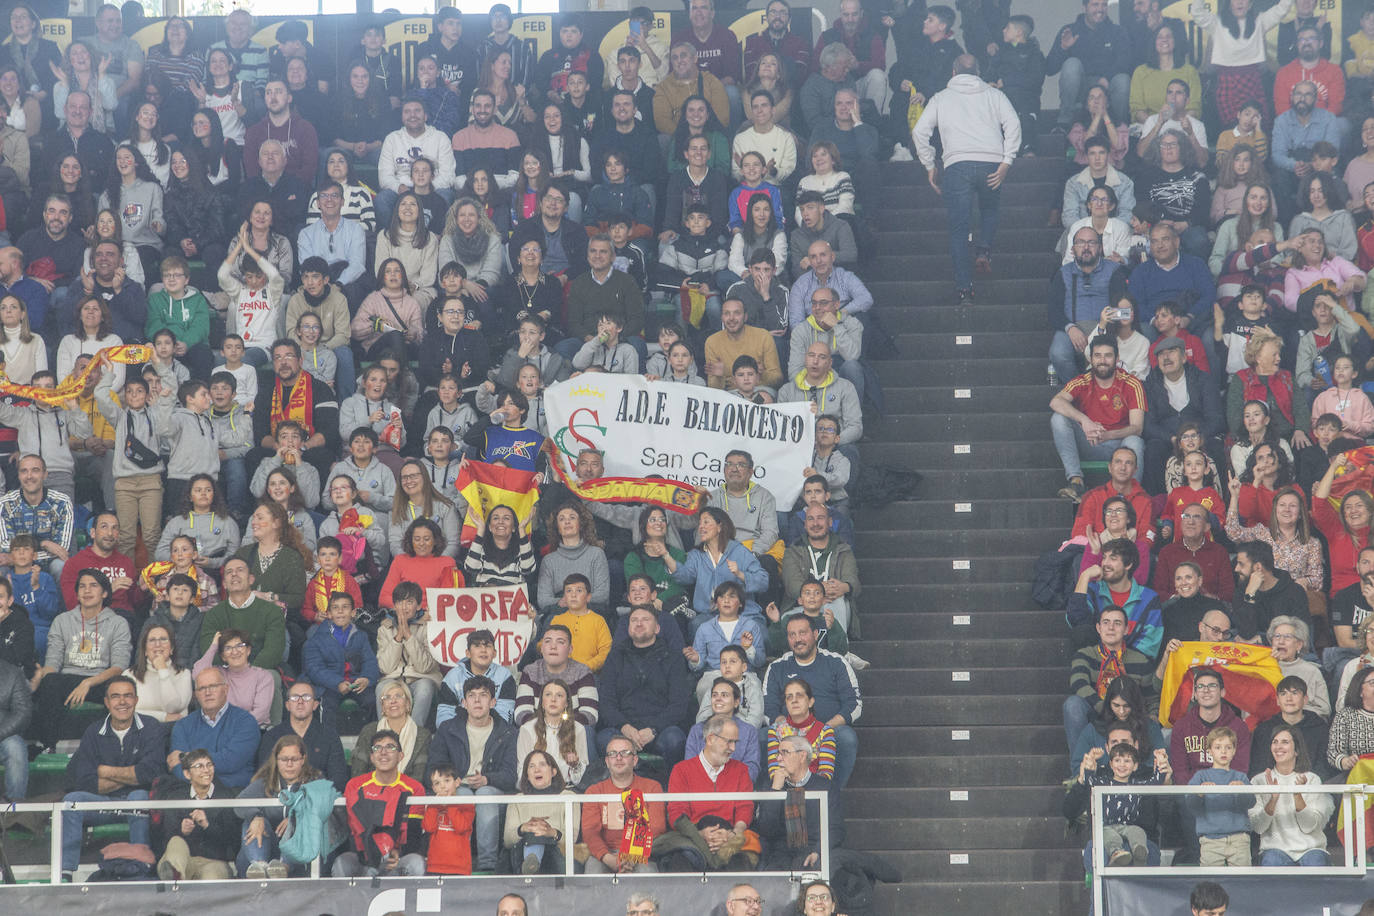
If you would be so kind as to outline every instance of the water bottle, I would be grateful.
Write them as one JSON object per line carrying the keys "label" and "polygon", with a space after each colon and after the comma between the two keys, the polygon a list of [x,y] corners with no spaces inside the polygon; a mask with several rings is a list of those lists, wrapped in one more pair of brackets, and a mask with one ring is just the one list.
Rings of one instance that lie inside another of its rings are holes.
{"label": "water bottle", "polygon": [[1313,361],[1313,372],[1322,379],[1327,387],[1333,386],[1333,378],[1330,366],[1324,355],[1318,354]]}
{"label": "water bottle", "polygon": [[1050,363],[1047,370],[1047,383],[1050,388],[1057,389],[1061,387],[1059,379],[1054,365]]}

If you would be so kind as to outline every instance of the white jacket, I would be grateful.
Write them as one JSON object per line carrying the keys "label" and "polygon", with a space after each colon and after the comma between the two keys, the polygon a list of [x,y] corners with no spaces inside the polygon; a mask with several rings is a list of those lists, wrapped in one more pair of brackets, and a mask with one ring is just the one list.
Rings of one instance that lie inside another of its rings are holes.
{"label": "white jacket", "polygon": [[946,89],[940,91],[930,100],[912,132],[920,163],[929,171],[935,164],[935,151],[930,141],[934,130],[940,129],[943,146],[943,164],[947,166],[960,162],[969,161],[1011,164],[1022,145],[1019,118],[1005,95],[973,74],[958,74],[951,79]]}
{"label": "white jacket", "polygon": [[411,185],[410,168],[415,159],[422,156],[435,162],[434,188],[440,190],[451,189],[455,184],[455,165],[451,137],[428,125],[419,137],[412,137],[404,127],[390,133],[385,137],[380,151],[378,167],[379,183],[384,190],[398,191],[400,184]]}

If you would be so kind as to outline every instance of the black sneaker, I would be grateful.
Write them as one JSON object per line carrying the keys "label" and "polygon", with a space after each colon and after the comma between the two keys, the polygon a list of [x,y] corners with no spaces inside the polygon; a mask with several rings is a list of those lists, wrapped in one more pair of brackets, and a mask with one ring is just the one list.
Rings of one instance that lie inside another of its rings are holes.
{"label": "black sneaker", "polygon": [[962,306],[971,305],[974,301],[974,293],[972,288],[957,290],[957,305]]}

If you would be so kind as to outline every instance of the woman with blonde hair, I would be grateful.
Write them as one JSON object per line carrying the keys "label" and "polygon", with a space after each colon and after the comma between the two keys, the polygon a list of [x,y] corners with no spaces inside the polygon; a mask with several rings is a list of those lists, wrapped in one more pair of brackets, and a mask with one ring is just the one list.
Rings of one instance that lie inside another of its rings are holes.
{"label": "woman with blonde hair", "polygon": [[47,351],[42,338],[31,329],[26,303],[17,296],[7,294],[0,297],[0,352],[4,355],[4,374],[10,382],[22,385],[29,385],[35,372],[48,369]]}

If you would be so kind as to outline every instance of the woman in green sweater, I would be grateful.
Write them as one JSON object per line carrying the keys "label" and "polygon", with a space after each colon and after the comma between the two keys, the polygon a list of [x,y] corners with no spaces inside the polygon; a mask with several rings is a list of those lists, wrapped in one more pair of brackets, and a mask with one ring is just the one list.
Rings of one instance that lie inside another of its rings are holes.
{"label": "woman in green sweater", "polygon": [[315,565],[299,534],[280,505],[270,500],[263,500],[249,519],[249,525],[256,542],[241,548],[236,555],[247,562],[255,578],[255,593],[292,611],[298,610],[303,605],[307,581],[307,570]]}
{"label": "woman in green sweater", "polygon": [[674,545],[670,540],[677,540],[675,531],[669,523],[666,510],[657,506],[649,506],[642,511],[639,518],[639,545],[625,557],[624,566],[626,580],[640,573],[653,578],[663,610],[669,610],[687,601],[681,585],[669,572],[663,560],[664,554],[671,555],[679,565],[685,561],[685,551],[679,546]]}

